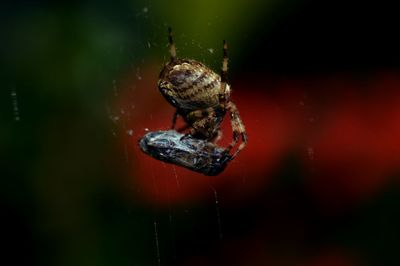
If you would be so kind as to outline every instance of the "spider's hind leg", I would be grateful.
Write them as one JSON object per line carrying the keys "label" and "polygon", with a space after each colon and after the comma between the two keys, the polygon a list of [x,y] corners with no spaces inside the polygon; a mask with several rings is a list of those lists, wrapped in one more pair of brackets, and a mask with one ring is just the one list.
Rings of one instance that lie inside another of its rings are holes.
{"label": "spider's hind leg", "polygon": [[171,128],[173,130],[175,129],[176,123],[178,116],[179,115],[177,110],[176,110],[173,115],[172,119],[172,123]]}
{"label": "spider's hind leg", "polygon": [[228,54],[227,52],[228,48],[227,44],[225,40],[223,40],[223,59],[221,71],[221,90],[224,95],[225,95],[225,92],[227,83],[228,65]]}
{"label": "spider's hind leg", "polygon": [[217,143],[222,139],[223,133],[222,135],[222,130],[219,129],[215,135],[210,141],[216,144]]}
{"label": "spider's hind leg", "polygon": [[168,29],[168,35],[169,47],[170,55],[171,59],[170,57],[171,62],[175,62],[176,60],[176,48],[174,43],[173,40],[172,30],[170,26]]}
{"label": "spider's hind leg", "polygon": [[214,108],[211,107],[204,109],[195,110],[187,114],[186,118],[190,121],[189,135],[202,139],[209,141],[213,140],[216,137],[217,133],[215,130],[215,118],[216,114]]}
{"label": "spider's hind leg", "polygon": [[240,151],[246,146],[248,140],[247,133],[246,133],[244,125],[241,119],[237,108],[235,104],[231,102],[229,102],[226,107],[231,119],[231,123],[233,134],[233,140],[231,144],[227,147],[226,152],[229,153],[232,149],[239,141],[240,137],[242,141],[242,142],[232,156],[231,159],[235,158]]}

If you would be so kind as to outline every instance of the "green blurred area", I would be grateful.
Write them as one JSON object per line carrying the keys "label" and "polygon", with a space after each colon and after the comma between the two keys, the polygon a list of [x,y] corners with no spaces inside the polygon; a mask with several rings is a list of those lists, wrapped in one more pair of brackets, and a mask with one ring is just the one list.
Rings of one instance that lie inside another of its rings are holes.
{"label": "green blurred area", "polygon": [[[109,119],[108,110],[118,92],[120,79],[130,73],[134,77],[147,63],[161,63],[168,57],[166,31],[168,25],[173,28],[179,55],[204,61],[214,69],[220,68],[222,40],[227,39],[230,45],[230,59],[234,62],[231,74],[235,75],[247,68],[243,63],[260,28],[267,31],[303,3],[294,1],[143,1],[96,1],[74,2],[67,4],[42,1],[10,3],[4,5],[0,12],[2,18],[1,47],[0,148],[2,176],[0,185],[3,219],[6,223],[2,231],[7,243],[6,253],[18,263],[29,265],[157,265],[158,261],[155,240],[158,225],[162,265],[174,265],[174,247],[170,246],[172,240],[188,234],[200,219],[205,227],[215,220],[214,201],[197,206],[177,206],[172,211],[177,223],[173,229],[168,227],[171,210],[155,209],[136,197],[137,187],[124,187],[129,168],[126,162],[123,149],[115,136],[116,125]],[[348,235],[345,229],[342,242],[352,244],[359,236]],[[359,218],[367,228],[371,218],[368,211],[367,219]],[[392,201],[390,192],[382,205]],[[386,214],[389,210],[373,207]],[[189,208],[192,215],[186,215]],[[217,232],[205,232],[212,235]]]}

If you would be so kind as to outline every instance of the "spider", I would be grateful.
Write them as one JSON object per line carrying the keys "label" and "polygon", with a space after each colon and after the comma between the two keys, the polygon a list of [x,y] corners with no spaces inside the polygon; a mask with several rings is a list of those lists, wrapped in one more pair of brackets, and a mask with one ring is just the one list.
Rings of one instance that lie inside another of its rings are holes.
{"label": "spider", "polygon": [[190,136],[212,142],[217,142],[221,137],[220,125],[226,113],[230,116],[233,135],[233,139],[229,146],[225,149],[226,154],[230,154],[233,147],[238,143],[241,137],[242,142],[230,158],[235,158],[240,151],[244,148],[247,143],[247,136],[244,125],[240,117],[237,107],[230,99],[230,95],[231,91],[230,86],[227,82],[228,60],[227,52],[228,48],[225,39],[223,42],[223,61],[220,76],[203,64],[197,61],[189,59],[179,59],[176,55],[176,49],[173,40],[171,28],[168,28],[168,34],[170,60],[161,70],[158,83],[158,88],[167,101],[176,108],[175,112],[172,119],[172,125],[171,129],[175,129],[177,117],[181,116],[186,123],[184,127],[177,130],[181,132],[188,129],[188,134],[185,136]]}

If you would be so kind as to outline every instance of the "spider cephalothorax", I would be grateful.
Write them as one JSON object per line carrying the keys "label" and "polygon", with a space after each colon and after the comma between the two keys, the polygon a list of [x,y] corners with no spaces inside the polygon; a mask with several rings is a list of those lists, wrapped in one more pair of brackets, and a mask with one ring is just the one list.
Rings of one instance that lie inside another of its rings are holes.
{"label": "spider cephalothorax", "polygon": [[169,43],[171,58],[161,71],[158,83],[158,87],[161,93],[171,105],[175,107],[176,111],[173,117],[172,129],[174,129],[176,121],[178,115],[182,117],[186,123],[186,127],[182,130],[189,128],[189,134],[199,139],[212,140],[216,139],[220,133],[220,125],[226,113],[230,115],[233,133],[233,141],[226,150],[228,153],[234,147],[241,137],[243,142],[232,156],[233,159],[247,142],[247,137],[244,126],[237,109],[234,103],[230,101],[230,87],[227,83],[227,67],[228,63],[227,50],[227,45],[225,41],[223,43],[223,49],[224,55],[221,76],[217,74],[203,64],[197,61],[188,59],[178,59],[176,56],[176,50],[173,42],[171,29],[169,29]]}

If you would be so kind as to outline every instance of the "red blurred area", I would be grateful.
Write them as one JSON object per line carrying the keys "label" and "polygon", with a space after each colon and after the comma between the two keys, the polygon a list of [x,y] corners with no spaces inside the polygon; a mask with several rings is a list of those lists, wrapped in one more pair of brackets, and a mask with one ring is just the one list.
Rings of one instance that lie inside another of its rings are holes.
{"label": "red blurred area", "polygon": [[400,164],[400,94],[396,88],[400,86],[400,80],[396,74],[376,74],[367,80],[357,81],[351,78],[343,79],[333,84],[341,86],[330,88],[335,95],[326,106],[319,107],[317,111],[320,117],[315,127],[306,132],[310,145],[313,149],[313,172],[309,176],[309,184],[324,209],[342,209],[373,196],[398,172]]}
{"label": "red blurred area", "polygon": [[[169,129],[174,110],[159,93],[156,86],[159,67],[149,66],[140,79],[129,79],[125,82],[118,106],[125,113],[122,120],[123,144],[127,143],[135,158],[131,168],[133,182],[138,186],[141,195],[150,202],[159,205],[201,200],[208,197],[213,190],[223,191],[224,197],[239,201],[249,196],[255,195],[270,183],[273,171],[286,166],[282,164],[282,157],[294,152],[303,163],[309,174],[306,181],[312,192],[321,202],[323,207],[340,207],[367,198],[381,188],[392,174],[399,169],[400,155],[400,95],[395,89],[400,86],[400,81],[395,74],[377,74],[359,82],[351,77],[336,77],[313,79],[283,80],[266,84],[262,77],[247,77],[232,83],[233,92],[232,99],[238,107],[249,136],[249,143],[236,159],[230,163],[223,173],[215,177],[207,177],[180,167],[158,161],[142,153],[136,143],[147,131],[164,130]],[[219,145],[223,146],[231,141],[231,131],[228,116],[223,125],[223,139]]]}

